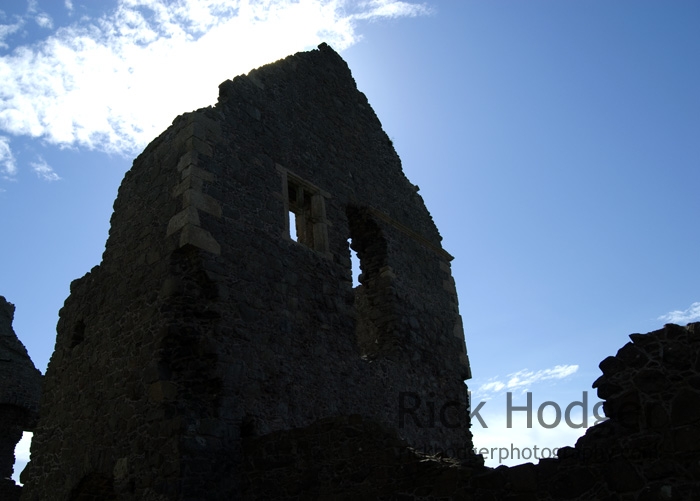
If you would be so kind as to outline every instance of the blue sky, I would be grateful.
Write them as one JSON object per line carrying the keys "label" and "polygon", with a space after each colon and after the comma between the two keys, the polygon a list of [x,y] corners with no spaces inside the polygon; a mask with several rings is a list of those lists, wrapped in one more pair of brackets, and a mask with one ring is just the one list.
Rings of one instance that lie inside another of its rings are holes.
{"label": "blue sky", "polygon": [[569,446],[583,430],[564,427],[527,429],[522,422],[505,429],[507,392],[513,392],[515,405],[523,405],[530,390],[535,412],[542,401],[556,401],[563,409],[588,391],[589,410],[597,399],[590,385],[600,374],[597,364],[627,342],[627,333],[654,331],[667,322],[686,323],[700,318],[697,217],[700,205],[700,3],[693,1],[599,0],[457,1],[227,0],[116,0],[100,2],[0,0],[0,260],[0,293],[17,306],[14,328],[42,373],[53,350],[57,313],[69,292],[69,284],[100,262],[117,188],[132,159],[180,113],[215,103],[220,81],[326,40],[343,55],[394,143],[410,181],[418,185],[451,254],[474,379],[468,383],[489,429],[474,425],[476,446]]}

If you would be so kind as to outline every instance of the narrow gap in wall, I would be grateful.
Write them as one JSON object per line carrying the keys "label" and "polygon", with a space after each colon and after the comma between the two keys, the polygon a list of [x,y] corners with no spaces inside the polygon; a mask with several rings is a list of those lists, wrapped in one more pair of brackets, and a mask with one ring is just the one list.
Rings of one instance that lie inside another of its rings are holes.
{"label": "narrow gap in wall", "polygon": [[21,485],[19,478],[21,473],[29,462],[31,441],[33,437],[33,433],[29,432],[24,432],[22,437],[15,447],[15,463],[12,478],[16,484]]}
{"label": "narrow gap in wall", "polygon": [[289,219],[289,235],[292,240],[297,241],[298,241],[298,238],[296,230],[296,215],[293,211],[289,211],[288,215]]}
{"label": "narrow gap in wall", "polygon": [[353,288],[360,285],[359,278],[361,271],[360,265],[360,261],[356,251],[352,247],[352,243],[351,239],[348,239],[348,244],[350,248],[351,267],[352,279]]}

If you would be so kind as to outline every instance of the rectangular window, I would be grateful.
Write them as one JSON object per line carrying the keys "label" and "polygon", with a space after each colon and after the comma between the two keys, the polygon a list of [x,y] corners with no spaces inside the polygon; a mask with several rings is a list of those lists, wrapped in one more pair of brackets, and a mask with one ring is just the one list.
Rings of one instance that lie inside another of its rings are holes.
{"label": "rectangular window", "polygon": [[287,211],[288,231],[288,236],[299,243],[322,253],[329,252],[327,223],[325,209],[325,198],[329,198],[328,194],[308,182],[303,180],[287,170],[278,166],[278,170],[284,174],[284,188],[285,206]]}

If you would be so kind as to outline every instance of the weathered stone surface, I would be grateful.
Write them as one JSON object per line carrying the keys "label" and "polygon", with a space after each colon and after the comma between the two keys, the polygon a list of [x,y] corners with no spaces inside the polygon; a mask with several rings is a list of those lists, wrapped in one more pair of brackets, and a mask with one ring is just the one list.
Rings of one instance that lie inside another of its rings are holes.
{"label": "weathered stone surface", "polygon": [[25,410],[29,413],[30,421],[26,424],[30,425],[37,417],[41,392],[41,373],[36,369],[25,348],[13,330],[12,323],[14,316],[15,307],[0,295],[0,405],[16,406]]}
{"label": "weathered stone surface", "polygon": [[[390,427],[410,446],[478,460],[472,452],[464,380],[470,373],[448,253],[441,247],[441,237],[416,188],[404,176],[399,159],[364,95],[358,91],[346,63],[327,45],[301,53],[221,84],[218,105],[178,117],[136,160],[120,186],[102,263],[73,284],[59,319],[55,353],[47,369],[46,394],[25,478],[25,499],[71,498],[104,489],[105,498],[194,499],[206,489],[212,499],[235,497],[239,491],[243,438],[312,426],[319,419],[353,415]],[[349,247],[357,252],[362,272],[359,286],[353,287]]]}
{"label": "weathered stone surface", "polygon": [[671,407],[671,421],[673,425],[678,426],[698,422],[700,419],[700,392],[689,389],[685,389],[677,393],[672,402]]}
{"label": "weathered stone surface", "polygon": [[667,388],[670,383],[663,371],[656,369],[648,369],[644,370],[641,370],[634,378],[635,385],[644,393],[657,393]]}
{"label": "weathered stone surface", "polygon": [[617,357],[610,356],[603,360],[599,365],[599,367],[605,376],[611,376],[624,369],[624,365]]}
{"label": "weathered stone surface", "polygon": [[[607,365],[620,367],[614,375],[622,390],[609,402],[612,408],[626,410],[614,413],[610,419],[589,429],[574,447],[561,448],[558,458],[508,468],[503,466],[493,469],[447,461],[405,448],[366,428],[349,439],[347,433],[341,435],[345,421],[325,422],[325,430],[336,435],[313,454],[302,451],[297,443],[318,443],[316,425],[300,430],[262,437],[253,448],[247,449],[247,465],[258,465],[247,472],[246,496],[251,499],[262,493],[273,493],[272,498],[283,499],[293,494],[301,499],[332,498],[351,499],[385,497],[392,499],[487,499],[570,500],[665,499],[700,500],[700,426],[695,419],[696,393],[680,375],[686,373],[682,360],[675,366],[662,356],[667,343],[682,343],[686,352],[693,356],[700,351],[700,340],[693,336],[684,337],[677,328],[667,328],[644,335],[648,346],[657,346],[644,367],[638,368],[608,360]],[[316,475],[308,484],[300,485],[305,466],[333,470],[327,461],[338,461],[346,475],[331,479],[328,475]],[[293,451],[286,462],[269,460],[266,466],[258,459],[276,450]],[[649,381],[657,378],[659,372],[671,383],[665,391],[649,391]],[[381,475],[356,475],[351,472],[371,464],[370,471],[383,470]],[[698,324],[691,324],[685,331],[691,334]],[[293,490],[279,491],[284,485],[294,486]],[[669,410],[674,408],[675,420],[669,418]],[[275,484],[273,478],[283,479]],[[674,336],[666,336],[669,329]]]}
{"label": "weathered stone surface", "polygon": [[[324,44],[316,51],[301,53],[221,84],[218,105],[181,116],[136,159],[121,186],[102,263],[73,284],[58,321],[56,346],[44,383],[44,395],[29,465],[23,474],[25,500],[340,499],[608,500],[621,499],[700,499],[700,423],[698,393],[700,362],[700,324],[670,325],[651,333],[630,335],[631,342],[599,364],[603,374],[595,383],[610,419],[587,430],[574,447],[561,448],[559,458],[513,467],[486,468],[472,449],[464,381],[470,374],[449,254],[442,249],[438,232],[415,187],[403,176],[399,159],[362,93],[358,92],[345,62]],[[352,286],[350,248],[360,257],[360,285]]]}
{"label": "weathered stone surface", "polygon": [[41,374],[34,366],[25,348],[16,335],[12,327],[15,307],[0,295],[0,499],[10,501],[19,499],[20,489],[11,478],[15,461],[15,447],[25,431],[32,431],[37,421],[41,387]]}

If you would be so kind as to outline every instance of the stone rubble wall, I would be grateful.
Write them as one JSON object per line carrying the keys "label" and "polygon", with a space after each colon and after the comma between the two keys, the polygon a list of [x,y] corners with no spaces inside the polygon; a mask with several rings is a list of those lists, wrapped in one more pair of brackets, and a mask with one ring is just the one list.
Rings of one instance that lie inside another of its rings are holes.
{"label": "stone rubble wall", "polygon": [[16,406],[27,411],[29,420],[26,430],[30,430],[37,418],[41,391],[41,373],[36,368],[30,358],[25,347],[14,332],[12,325],[15,307],[0,295],[0,405],[9,405]]}
{"label": "stone rubble wall", "polygon": [[[22,475],[24,500],[53,500],[296,499],[320,497],[410,499],[682,499],[698,498],[698,345],[698,328],[670,326],[645,336],[633,335],[631,343],[601,364],[604,376],[595,383],[611,419],[590,429],[574,448],[561,450],[559,459],[492,470],[473,454],[464,380],[471,377],[449,254],[441,247],[441,237],[417,190],[402,173],[400,159],[344,61],[325,44],[221,83],[218,104],[180,116],[138,156],[120,186],[102,263],[71,284],[71,292],[59,314],[56,345],[44,379],[43,394],[28,465]],[[360,286],[353,287],[350,248],[356,250],[361,265]],[[428,457],[415,450],[442,451],[444,458]]]}
{"label": "stone rubble wall", "polygon": [[[218,105],[180,116],[140,154],[120,185],[102,263],[71,284],[71,293],[60,312],[55,350],[47,370],[40,420],[32,444],[32,459],[22,475],[25,500],[90,498],[111,499],[196,499],[206,487],[211,498],[235,497],[239,491],[243,439],[306,426],[324,418],[357,414],[398,429],[399,435],[417,448],[471,448],[464,379],[470,376],[449,255],[418,191],[404,176],[399,158],[363,94],[358,91],[347,64],[325,44],[314,51],[298,54],[222,83]],[[363,273],[362,285],[353,289],[349,240],[357,248]],[[407,393],[416,397],[415,417],[401,422],[400,398]],[[447,402],[445,418],[455,426],[426,426]],[[296,241],[288,225],[293,214],[298,222]]]}
{"label": "stone rubble wall", "polygon": [[700,322],[683,327],[671,324],[648,334],[631,334],[632,341],[600,364],[603,374],[595,383],[609,419],[587,430],[574,446],[560,449],[558,457],[512,467],[500,466],[494,469],[461,463],[457,460],[418,453],[398,438],[394,432],[358,416],[322,420],[307,428],[278,433],[246,441],[245,499],[391,499],[414,500],[445,499],[482,500],[672,500],[687,501],[700,499]]}
{"label": "stone rubble wall", "polygon": [[37,421],[41,391],[42,374],[35,367],[29,356],[25,347],[18,338],[12,326],[14,317],[15,307],[0,295],[0,499],[7,501],[15,501],[19,499],[21,488],[17,486],[12,478],[15,461],[15,448],[25,431],[33,431]]}

